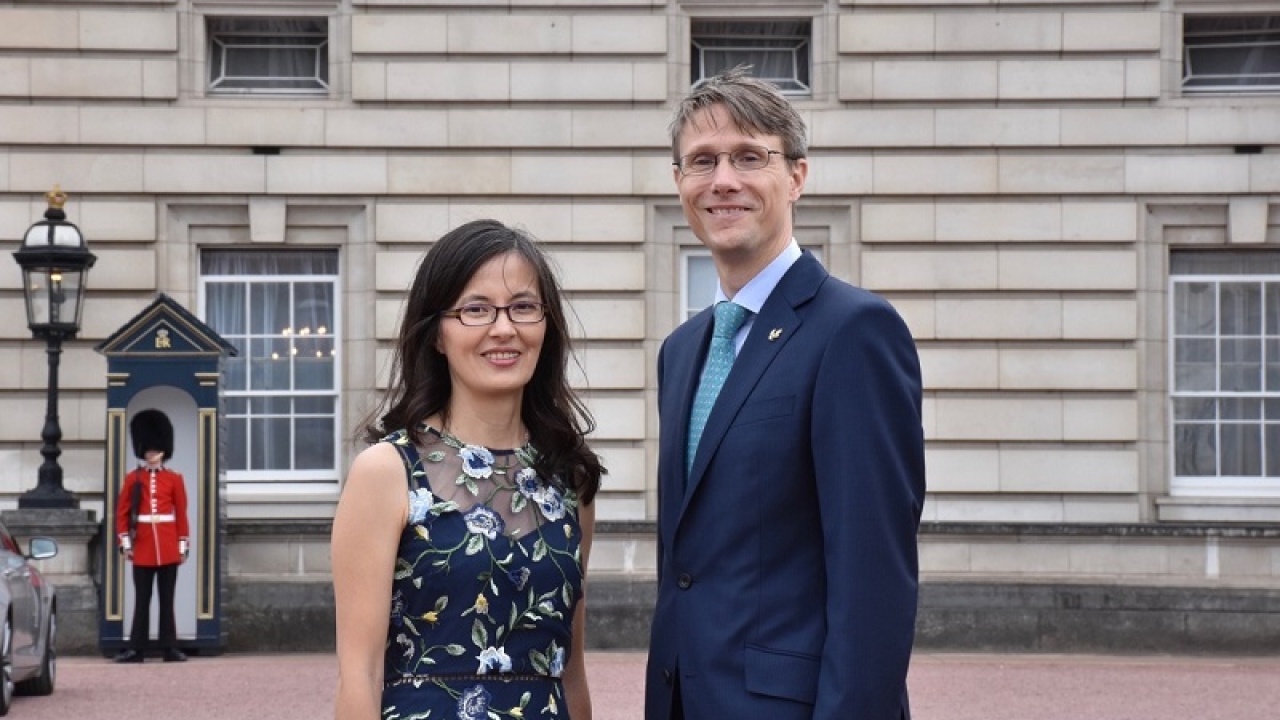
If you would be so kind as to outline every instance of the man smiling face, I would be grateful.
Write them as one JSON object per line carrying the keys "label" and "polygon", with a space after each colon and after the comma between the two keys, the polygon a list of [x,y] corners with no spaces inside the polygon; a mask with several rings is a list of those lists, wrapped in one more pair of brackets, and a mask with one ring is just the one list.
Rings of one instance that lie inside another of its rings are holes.
{"label": "man smiling face", "polygon": [[730,153],[755,150],[778,153],[784,149],[777,135],[752,135],[738,128],[723,105],[717,104],[695,114],[681,129],[679,152],[681,158],[700,157],[704,166],[709,157],[714,166],[707,174],[691,174],[676,167],[674,177],[686,217],[694,233],[711,252],[721,278],[730,297],[777,256],[792,239],[792,207],[802,193],[808,167],[806,158],[789,161],[781,154],[768,154],[768,165],[752,170],[736,169],[730,159]]}

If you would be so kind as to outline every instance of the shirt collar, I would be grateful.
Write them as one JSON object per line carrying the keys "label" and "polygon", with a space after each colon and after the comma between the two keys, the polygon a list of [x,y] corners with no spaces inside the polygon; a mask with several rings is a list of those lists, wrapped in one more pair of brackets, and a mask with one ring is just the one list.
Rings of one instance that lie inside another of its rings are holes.
{"label": "shirt collar", "polygon": [[[733,302],[744,307],[753,314],[759,314],[765,302],[790,267],[802,256],[802,252],[796,240],[793,237],[787,247],[770,263],[754,277],[732,298]],[[715,303],[729,300],[718,282],[715,297]]]}

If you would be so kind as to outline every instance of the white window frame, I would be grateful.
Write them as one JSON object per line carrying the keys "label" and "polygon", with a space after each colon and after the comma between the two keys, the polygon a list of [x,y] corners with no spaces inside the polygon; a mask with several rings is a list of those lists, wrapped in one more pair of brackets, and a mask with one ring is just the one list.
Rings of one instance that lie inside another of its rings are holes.
{"label": "white window frame", "polygon": [[[1182,86],[1184,94],[1271,94],[1280,92],[1280,15],[1220,15],[1188,14],[1183,17],[1182,42],[1183,75]],[[1270,61],[1270,71],[1248,72],[1248,68],[1240,68],[1238,72],[1214,75],[1196,72],[1196,56],[1201,54],[1240,52],[1247,51],[1259,53]],[[1256,29],[1190,30],[1187,25],[1196,20],[1224,20],[1229,19],[1246,20],[1250,19],[1269,20],[1272,27],[1261,27]],[[1261,81],[1241,84],[1241,79]]]}
{"label": "white window frame", "polygon": [[[814,20],[808,17],[778,18],[771,19],[747,18],[696,17],[690,21],[690,51],[691,85],[695,86],[708,79],[706,55],[718,52],[739,52],[777,54],[790,53],[791,73],[790,77],[761,75],[760,63],[754,63],[750,73],[755,77],[775,84],[785,96],[811,96],[813,92],[814,55],[813,50]],[[794,41],[794,46],[762,47],[752,42],[765,37],[774,42],[785,38],[777,35],[764,36],[750,33],[699,34],[697,26],[701,23],[723,23],[744,26],[774,23],[807,23],[808,34],[790,36],[786,38]],[[708,38],[735,44],[705,44]]]}
{"label": "white window frame", "polygon": [[[1280,391],[1266,392],[1267,347],[1265,291],[1268,283],[1280,284],[1280,274],[1208,274],[1188,273],[1169,276],[1168,324],[1169,332],[1168,354],[1169,400],[1167,410],[1169,438],[1168,451],[1171,496],[1249,498],[1280,498],[1280,477],[1226,475],[1222,473],[1222,428],[1235,424],[1261,425],[1260,470],[1265,474],[1267,465],[1266,428],[1272,426],[1280,430],[1280,418],[1267,420],[1265,407],[1268,400],[1280,403]],[[1259,363],[1261,376],[1258,391],[1221,391],[1222,363],[1220,353],[1222,334],[1221,286],[1225,283],[1236,284],[1260,284],[1263,295],[1260,335],[1225,336],[1245,339],[1257,337],[1262,347]],[[1222,419],[1217,409],[1212,420],[1198,423],[1212,425],[1215,441],[1215,476],[1179,476],[1178,471],[1177,452],[1179,419],[1175,410],[1180,399],[1232,399],[1257,400],[1260,406],[1258,418],[1249,419]],[[1193,391],[1178,389],[1178,340],[1190,338],[1212,341],[1215,349],[1213,363],[1216,388],[1212,391]],[[1178,334],[1178,288],[1181,284],[1213,284],[1215,327],[1213,335]],[[1276,345],[1280,346],[1280,336],[1273,336]]]}
{"label": "white window frame", "polygon": [[[249,406],[255,398],[333,398],[332,423],[333,467],[296,469],[294,447],[289,448],[290,469],[234,469],[228,466],[226,472],[228,482],[282,482],[315,481],[335,482],[341,479],[340,465],[344,462],[342,389],[343,383],[341,353],[343,342],[341,271],[340,267],[333,275],[301,274],[272,274],[213,275],[200,271],[198,300],[202,317],[208,318],[210,314],[208,288],[212,284],[244,284],[247,293],[250,286],[256,284],[289,284],[292,299],[294,283],[314,284],[328,282],[332,285],[332,328],[325,328],[323,332],[332,338],[333,375],[331,388],[319,390],[313,389],[258,390],[223,387],[223,433],[225,442],[235,442],[235,437],[227,428],[230,420],[260,417],[288,418],[291,438],[295,423],[299,418],[328,416],[326,414],[300,413],[292,409],[287,413],[265,412],[256,414],[250,406],[243,412],[230,412],[227,400],[243,398]],[[224,339],[237,348],[244,363],[251,363],[251,340],[288,340],[294,355],[298,352],[291,339],[296,336],[291,327],[283,328],[279,333],[257,334],[250,332],[252,326],[246,323],[244,335],[223,335]],[[247,462],[251,462],[253,448],[245,447],[244,454]],[[209,248],[214,251],[227,252],[225,248]],[[316,249],[308,252],[338,252]],[[252,432],[247,431],[246,437],[251,438]]]}
{"label": "white window frame", "polygon": [[[287,95],[328,96],[330,89],[330,52],[329,23],[326,17],[307,16],[283,18],[207,16],[205,20],[207,69],[204,80],[208,95]],[[294,52],[309,49],[313,54],[309,75],[279,76],[274,75],[246,76],[226,75],[227,58],[237,51],[262,49]],[[316,30],[285,33],[272,32],[266,25],[282,20],[315,23]],[[261,25],[262,27],[236,32],[221,32],[214,28],[218,23],[228,21]],[[277,38],[277,44],[256,44],[245,40],[258,37]],[[297,83],[297,87],[279,87],[271,84],[282,81]],[[246,86],[229,87],[228,83],[241,83]],[[265,86],[253,86],[256,81]]]}

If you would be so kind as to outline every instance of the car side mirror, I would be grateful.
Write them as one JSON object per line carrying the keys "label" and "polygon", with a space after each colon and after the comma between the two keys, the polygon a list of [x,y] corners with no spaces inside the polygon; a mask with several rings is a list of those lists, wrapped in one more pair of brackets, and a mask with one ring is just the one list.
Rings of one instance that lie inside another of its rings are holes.
{"label": "car side mirror", "polygon": [[29,559],[40,560],[51,558],[57,555],[58,549],[57,543],[54,539],[45,537],[35,537],[30,542],[30,552],[28,556]]}

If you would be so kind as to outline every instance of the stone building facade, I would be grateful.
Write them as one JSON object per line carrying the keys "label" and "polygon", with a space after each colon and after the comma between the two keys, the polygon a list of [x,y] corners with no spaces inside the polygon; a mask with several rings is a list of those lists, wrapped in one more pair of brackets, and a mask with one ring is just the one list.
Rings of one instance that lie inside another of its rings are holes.
{"label": "stone building facade", "polygon": [[[523,226],[550,247],[569,294],[581,362],[574,375],[599,423],[593,439],[609,467],[592,570],[600,607],[598,644],[636,644],[652,579],[656,430],[654,360],[661,339],[709,297],[707,257],[685,225],[675,194],[666,128],[672,106],[698,75],[745,56],[783,83],[810,125],[812,172],[797,214],[797,238],[840,277],[885,295],[903,314],[917,339],[924,370],[929,495],[921,538],[922,644],[1008,648],[1280,648],[1280,462],[1280,13],[1271,2],[870,0],[63,0],[0,3],[0,225],[14,239],[44,211],[43,194],[57,183],[72,196],[66,209],[96,254],[81,336],[65,348],[60,402],[66,483],[90,510],[102,508],[106,363],[92,348],[163,291],[243,346],[229,412],[231,453],[225,480],[232,596],[248,607],[238,627],[268,626],[283,596],[323,614],[328,581],[328,523],[355,445],[349,435],[382,386],[403,293],[428,242],[459,222],[489,216]],[[11,507],[36,476],[46,377],[43,349],[26,331],[18,266],[0,262],[0,506]],[[233,295],[283,297],[271,322],[219,320]]]}

